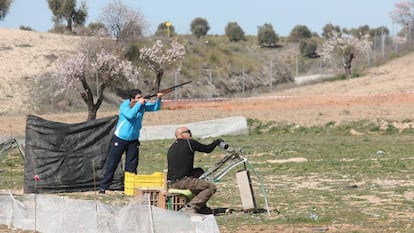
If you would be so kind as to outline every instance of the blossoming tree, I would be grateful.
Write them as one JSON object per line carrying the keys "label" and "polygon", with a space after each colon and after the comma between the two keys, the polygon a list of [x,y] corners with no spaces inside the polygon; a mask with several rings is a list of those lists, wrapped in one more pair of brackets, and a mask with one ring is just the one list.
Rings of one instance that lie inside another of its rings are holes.
{"label": "blossoming tree", "polygon": [[[58,68],[56,73],[58,88],[55,94],[58,94],[68,90],[77,90],[88,107],[88,120],[96,119],[97,112],[103,101],[103,94],[107,83],[112,82],[120,78],[125,78],[130,82],[137,83],[140,71],[132,65],[130,61],[123,60],[112,54],[102,49],[99,53],[93,53],[86,51],[81,51],[67,58],[63,59],[58,62]],[[96,100],[91,86],[96,87]]]}
{"label": "blossoming tree", "polygon": [[410,1],[401,1],[403,2],[399,2],[395,3],[395,8],[394,10],[390,12],[390,17],[392,18],[393,22],[399,24],[404,27],[414,22],[414,15],[413,11],[414,7],[414,1],[408,2]]}
{"label": "blossoming tree", "polygon": [[395,8],[394,10],[390,12],[390,16],[392,19],[393,23],[395,23],[403,27],[403,28],[406,33],[407,40],[410,40],[413,34],[414,14],[414,1],[412,0],[410,1],[404,1],[395,3]]}
{"label": "blossoming tree", "polygon": [[174,64],[179,60],[183,58],[185,54],[185,47],[176,40],[172,40],[169,45],[165,45],[161,40],[157,40],[151,47],[144,47],[140,49],[140,58],[148,68],[156,74],[156,79],[154,83],[154,88],[152,89],[157,91],[155,92],[159,92],[161,80],[165,70],[169,68],[170,66]]}
{"label": "blossoming tree", "polygon": [[355,57],[362,54],[368,54],[372,50],[371,43],[369,40],[369,35],[363,35],[358,38],[353,36],[340,33],[336,31],[332,31],[328,36],[326,41],[322,44],[321,49],[319,53],[323,58],[323,59],[333,63],[339,58],[342,59],[343,69],[344,67],[346,77],[348,78],[351,77],[351,72],[352,62]]}

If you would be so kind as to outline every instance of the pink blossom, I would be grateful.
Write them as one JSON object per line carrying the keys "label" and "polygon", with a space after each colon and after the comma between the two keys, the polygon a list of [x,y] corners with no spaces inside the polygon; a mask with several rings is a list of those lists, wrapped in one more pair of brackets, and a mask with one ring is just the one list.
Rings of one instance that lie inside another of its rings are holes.
{"label": "pink blossom", "polygon": [[120,78],[125,77],[131,82],[135,84],[138,82],[138,78],[141,72],[139,68],[134,67],[132,63],[128,61],[120,59],[120,58],[102,49],[101,51],[96,54],[89,54],[88,51],[81,51],[69,57],[64,58],[58,61],[57,72],[55,75],[57,86],[55,92],[56,96],[68,90],[77,90],[81,95],[87,93],[83,85],[85,82],[89,84],[93,84],[98,76],[100,85],[104,85],[106,83]]}
{"label": "pink blossom", "polygon": [[172,40],[168,46],[163,44],[162,40],[158,40],[150,47],[144,47],[140,49],[140,59],[145,62],[149,69],[156,72],[167,68],[178,60],[182,58],[186,54],[184,45],[180,44],[177,40]]}
{"label": "pink blossom", "polygon": [[392,18],[393,22],[405,27],[408,24],[413,22],[414,16],[413,14],[414,2],[404,1],[403,2],[399,2],[395,4],[395,9],[391,12],[390,13],[390,17]]}
{"label": "pink blossom", "polygon": [[322,47],[319,53],[325,61],[332,62],[339,56],[340,57],[344,55],[348,52],[353,52],[356,56],[363,54],[369,54],[372,49],[372,43],[369,39],[369,35],[363,35],[359,38],[352,36],[336,32],[337,31],[332,31],[328,37],[328,39],[322,45]]}

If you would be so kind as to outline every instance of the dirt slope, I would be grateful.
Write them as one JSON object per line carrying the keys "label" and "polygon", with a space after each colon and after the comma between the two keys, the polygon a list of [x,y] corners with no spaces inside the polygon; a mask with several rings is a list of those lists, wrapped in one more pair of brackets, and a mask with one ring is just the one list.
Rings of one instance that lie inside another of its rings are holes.
{"label": "dirt slope", "polygon": [[194,121],[207,120],[232,116],[243,116],[264,121],[280,121],[309,126],[324,124],[328,122],[340,122],[367,119],[387,119],[399,121],[410,119],[414,116],[414,110],[411,106],[414,102],[414,75],[411,69],[414,62],[414,53],[392,61],[385,65],[370,69],[366,76],[355,79],[324,83],[307,86],[292,88],[287,90],[275,92],[269,95],[253,98],[206,102],[167,102],[163,111],[153,113],[146,118],[148,124],[158,123],[162,124],[185,123]]}
{"label": "dirt slope", "polygon": [[35,81],[38,76],[52,71],[56,68],[53,62],[59,57],[72,51],[85,39],[81,37],[71,36],[63,36],[55,34],[11,29],[0,29],[0,103],[0,116],[10,112],[18,112],[17,109],[22,110],[30,109],[29,102],[30,104],[34,94],[33,88]]}
{"label": "dirt slope", "polygon": [[[330,122],[339,122],[366,119],[390,119],[399,121],[411,119],[414,114],[412,106],[414,102],[414,53],[394,60],[382,66],[370,69],[366,76],[354,79],[303,86],[275,92],[269,95],[254,98],[211,101],[198,101],[164,102],[164,110],[148,114],[144,120],[144,125],[179,124],[235,116],[243,116],[264,121],[280,121],[305,125],[318,125]],[[7,78],[14,78],[18,76],[18,71],[25,72],[28,77],[35,75],[40,69],[47,69],[54,54],[67,52],[73,46],[81,40],[75,36],[71,42],[58,36],[44,33],[26,35],[25,31],[21,31],[0,29],[0,58],[2,62],[0,69],[0,103],[2,107],[1,112],[7,112],[17,104],[24,104],[24,99],[18,91],[24,92],[24,88],[2,83]],[[25,115],[18,116],[6,116],[0,117],[0,135],[24,135],[25,125]],[[47,119],[62,122],[80,122],[86,119],[87,113],[66,113],[68,114],[39,115]],[[24,53],[39,53],[36,63],[25,58]],[[98,111],[98,118],[116,114],[116,111],[110,112]],[[31,40],[18,41],[22,37],[34,38]],[[33,51],[28,51],[35,43],[39,43]],[[53,48],[46,53],[46,48]],[[27,49],[21,50],[22,46]],[[15,105],[10,105],[11,101]]]}
{"label": "dirt slope", "polygon": [[[280,121],[308,125],[318,125],[333,121],[340,122],[364,119],[390,119],[400,121],[414,118],[414,65],[414,54],[410,54],[394,60],[385,65],[369,70],[366,76],[355,79],[332,82],[294,88],[277,92],[264,96],[255,98],[224,100],[203,102],[199,101],[164,102],[164,109],[158,112],[147,114],[143,125],[182,124],[204,120],[208,120],[232,116],[243,116],[264,121]],[[15,35],[11,31],[0,29],[0,58],[2,62],[0,66],[0,99],[1,113],[11,111],[15,105],[24,105],[25,92],[30,86],[21,87],[5,81],[5,79],[18,77],[18,72],[23,72],[28,77],[35,76],[39,69],[48,69],[53,54],[67,51],[65,47],[77,41],[70,42],[56,37],[57,42],[49,42],[52,44],[42,44],[55,35],[35,34],[38,39],[46,39],[42,42],[35,41],[45,49],[54,46],[54,53],[34,49],[29,53],[39,53],[36,63],[25,57],[26,50],[20,48],[31,48],[29,42],[18,42],[23,37],[29,36],[22,31]],[[25,115],[5,116],[0,116],[0,136],[23,136],[25,129]],[[87,113],[65,113],[67,114],[39,115],[42,117],[51,120],[62,122],[79,122],[86,119]],[[273,226],[262,225],[251,228],[240,229],[240,232],[281,232],[287,229],[278,229]],[[116,114],[116,112],[104,112],[98,111],[98,117],[102,117]],[[399,127],[410,127],[409,123]],[[329,230],[335,233],[335,228]]]}

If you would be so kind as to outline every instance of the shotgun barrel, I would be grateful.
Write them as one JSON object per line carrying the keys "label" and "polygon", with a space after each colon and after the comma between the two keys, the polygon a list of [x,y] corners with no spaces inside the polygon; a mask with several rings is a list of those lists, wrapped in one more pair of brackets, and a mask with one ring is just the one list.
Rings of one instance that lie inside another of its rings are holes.
{"label": "shotgun barrel", "polygon": [[[181,83],[177,85],[164,89],[159,91],[158,93],[161,93],[166,94],[171,92],[175,90],[175,88],[191,83],[193,81],[186,81],[188,82]],[[151,94],[143,97],[146,99],[147,99],[157,96],[157,93],[153,94]]]}

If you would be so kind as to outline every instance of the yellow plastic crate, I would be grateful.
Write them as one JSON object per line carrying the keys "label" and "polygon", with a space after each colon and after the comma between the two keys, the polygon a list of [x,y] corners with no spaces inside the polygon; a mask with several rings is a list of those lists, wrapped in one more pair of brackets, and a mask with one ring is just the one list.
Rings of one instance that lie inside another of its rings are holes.
{"label": "yellow plastic crate", "polygon": [[164,173],[158,172],[154,172],[153,174],[149,175],[137,175],[133,173],[127,172],[125,172],[124,189],[125,196],[126,195],[132,196],[136,194],[136,189],[145,190],[162,190],[166,187],[164,187],[165,180]]}
{"label": "yellow plastic crate", "polygon": [[144,189],[148,189],[152,190],[157,189],[161,190],[164,189],[164,173],[159,172],[155,172],[151,175],[136,175],[135,178],[135,188]]}
{"label": "yellow plastic crate", "polygon": [[132,196],[135,194],[135,178],[136,174],[135,173],[125,172],[124,179],[124,191],[125,195]]}

